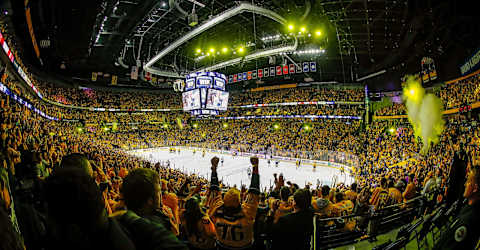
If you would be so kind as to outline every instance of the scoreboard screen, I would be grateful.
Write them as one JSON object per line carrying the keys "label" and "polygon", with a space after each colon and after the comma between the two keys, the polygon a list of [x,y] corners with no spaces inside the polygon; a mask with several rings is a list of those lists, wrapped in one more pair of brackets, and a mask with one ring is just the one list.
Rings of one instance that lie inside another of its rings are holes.
{"label": "scoreboard screen", "polygon": [[193,89],[195,90],[187,91],[182,93],[183,105],[183,109],[184,111],[188,111],[196,109],[200,109],[201,107],[200,97],[200,93],[199,89]]}
{"label": "scoreboard screen", "polygon": [[197,73],[192,73],[186,76],[184,91],[182,95],[183,106],[183,110],[190,113],[195,116],[201,116],[218,115],[220,111],[226,111],[228,106],[229,93],[225,91],[227,82],[227,77],[223,74],[216,72],[195,72]]}
{"label": "scoreboard screen", "polygon": [[207,98],[206,107],[207,109],[211,109],[224,111],[227,110],[229,94],[228,92],[214,89],[209,89]]}

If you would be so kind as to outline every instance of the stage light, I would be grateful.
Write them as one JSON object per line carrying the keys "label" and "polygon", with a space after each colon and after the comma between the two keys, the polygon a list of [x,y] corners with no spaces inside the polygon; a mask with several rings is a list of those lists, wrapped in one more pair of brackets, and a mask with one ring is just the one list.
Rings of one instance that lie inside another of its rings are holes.
{"label": "stage light", "polygon": [[288,30],[293,31],[294,29],[294,25],[290,24],[289,26],[288,24]]}
{"label": "stage light", "polygon": [[301,27],[300,30],[301,32],[305,32],[306,30],[306,28],[305,27]]}
{"label": "stage light", "polygon": [[229,52],[228,51],[228,48],[224,47],[223,49],[222,47],[222,52],[225,53]]}
{"label": "stage light", "polygon": [[196,52],[197,54],[201,53],[201,49],[197,49]]}
{"label": "stage light", "polygon": [[245,52],[244,51],[244,48],[242,47],[241,47],[237,50],[241,53]]}
{"label": "stage light", "polygon": [[214,48],[210,48],[209,50],[211,53],[215,52],[215,49]]}
{"label": "stage light", "polygon": [[223,123],[223,128],[228,128],[228,123]]}
{"label": "stage light", "polygon": [[321,31],[317,30],[315,33],[315,35],[318,36],[316,37],[321,36],[322,32],[321,34]]}

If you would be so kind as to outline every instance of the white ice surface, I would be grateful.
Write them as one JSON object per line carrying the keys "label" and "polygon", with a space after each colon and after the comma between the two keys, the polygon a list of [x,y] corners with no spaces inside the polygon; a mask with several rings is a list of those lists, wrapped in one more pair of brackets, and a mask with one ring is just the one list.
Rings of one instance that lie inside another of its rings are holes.
{"label": "white ice surface", "polygon": [[[170,161],[170,167],[177,169],[189,174],[194,173],[209,179],[211,171],[210,166],[210,159],[215,156],[224,159],[224,163],[219,163],[218,171],[218,179],[231,186],[235,185],[238,187],[245,183],[248,189],[250,182],[247,170],[250,166],[249,157],[243,156],[233,156],[228,154],[214,153],[206,152],[203,158],[201,149],[197,150],[195,154],[190,150],[182,148],[180,154],[176,153],[169,153],[168,148],[157,148],[155,149],[150,149],[146,152],[133,151],[129,153],[145,159],[153,163]],[[335,175],[337,179],[336,182],[342,182],[349,186],[355,179],[346,173],[341,173],[339,169],[323,165],[317,165],[315,171],[312,165],[303,164],[297,169],[294,161],[280,161],[276,168],[275,163],[272,159],[269,167],[266,159],[260,159],[259,164],[260,186],[262,190],[266,187],[268,189],[274,182],[273,174],[277,172],[277,175],[284,174],[285,182],[289,181],[297,184],[301,187],[310,182],[315,187],[318,180],[321,185],[332,185]]]}

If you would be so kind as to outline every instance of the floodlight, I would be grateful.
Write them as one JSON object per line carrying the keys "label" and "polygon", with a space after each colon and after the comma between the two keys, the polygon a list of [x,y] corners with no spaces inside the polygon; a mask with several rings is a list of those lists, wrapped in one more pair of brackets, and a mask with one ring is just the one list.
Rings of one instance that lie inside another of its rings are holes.
{"label": "floodlight", "polygon": [[306,30],[306,28],[305,27],[301,27],[300,30],[301,32],[305,32]]}
{"label": "floodlight", "polygon": [[317,30],[315,33],[316,36],[321,36],[321,34],[322,34],[320,30]]}
{"label": "floodlight", "polygon": [[208,50],[212,53],[216,51],[215,50],[214,48],[210,48],[210,50]]}
{"label": "floodlight", "polygon": [[228,48],[224,47],[222,50],[223,53],[226,53],[228,50]]}
{"label": "floodlight", "polygon": [[197,49],[196,52],[197,53],[201,53],[201,49]]}
{"label": "floodlight", "polygon": [[294,25],[290,24],[289,26],[288,24],[288,29],[291,31],[293,31],[294,27]]}

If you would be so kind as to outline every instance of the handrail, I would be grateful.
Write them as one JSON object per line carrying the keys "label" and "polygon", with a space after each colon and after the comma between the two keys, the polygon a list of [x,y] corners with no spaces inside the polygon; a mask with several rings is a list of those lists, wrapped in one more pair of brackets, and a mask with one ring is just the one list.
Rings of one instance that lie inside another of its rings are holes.
{"label": "handrail", "polygon": [[[378,216],[380,212],[384,210],[402,206],[407,205],[411,203],[415,202],[423,198],[421,197],[423,196],[418,196],[405,202],[399,203],[381,208],[380,210],[374,212],[372,218],[373,217]],[[353,214],[344,216],[336,217],[331,217],[318,219],[318,221],[329,221],[341,219],[346,219],[359,216],[369,216],[373,214],[370,213],[365,213],[361,214]]]}

